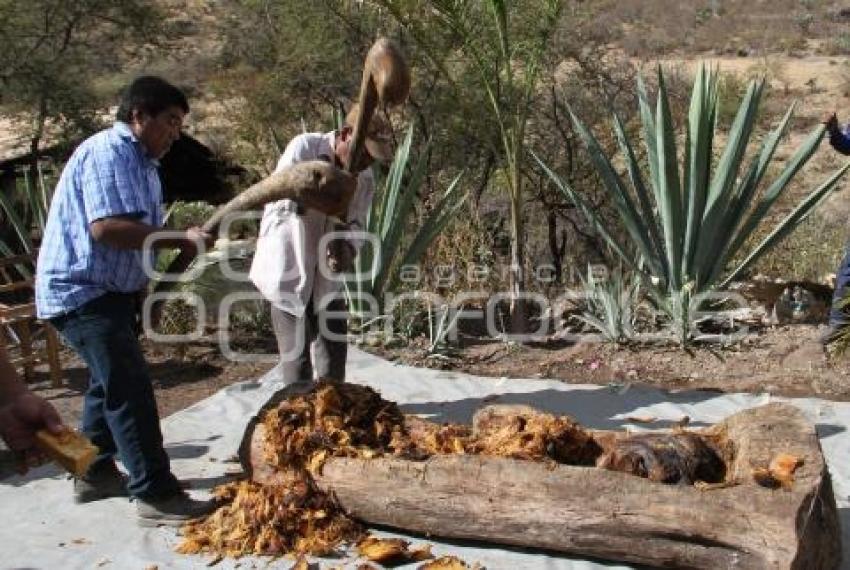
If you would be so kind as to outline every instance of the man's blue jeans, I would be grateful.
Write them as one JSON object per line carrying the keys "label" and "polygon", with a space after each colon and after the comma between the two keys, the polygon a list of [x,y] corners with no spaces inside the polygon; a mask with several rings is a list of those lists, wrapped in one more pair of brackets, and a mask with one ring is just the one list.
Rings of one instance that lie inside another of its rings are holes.
{"label": "man's blue jeans", "polygon": [[169,459],[164,449],[155,397],[147,368],[136,333],[135,294],[107,293],[66,314],[50,320],[64,339],[86,363],[90,372],[90,381],[84,400],[82,431],[101,451],[91,468],[90,474],[113,467],[115,454],[119,455],[129,474],[128,491],[132,495],[147,499],[165,498],[179,491],[179,483],[171,472]]}
{"label": "man's blue jeans", "polygon": [[841,302],[847,294],[850,283],[850,243],[846,249],[844,258],[838,268],[836,275],[835,289],[829,316],[829,325],[834,329],[838,329],[850,324],[850,306],[843,308],[839,307]]}

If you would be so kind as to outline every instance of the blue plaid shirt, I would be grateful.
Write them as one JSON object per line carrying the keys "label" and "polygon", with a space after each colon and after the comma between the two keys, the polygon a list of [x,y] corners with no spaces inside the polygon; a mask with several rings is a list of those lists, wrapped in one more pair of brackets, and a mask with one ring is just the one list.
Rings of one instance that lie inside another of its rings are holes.
{"label": "blue plaid shirt", "polygon": [[99,132],[85,141],[77,148],[64,168],[53,197],[38,259],[35,292],[38,318],[51,318],[71,311],[108,292],[134,292],[143,288],[149,280],[143,270],[141,251],[117,249],[94,241],[88,225],[99,219],[115,216],[130,216],[146,224],[161,227],[163,218],[161,185],[157,170],[159,162],[146,156],[140,143],[125,123],[117,122],[112,128]]}

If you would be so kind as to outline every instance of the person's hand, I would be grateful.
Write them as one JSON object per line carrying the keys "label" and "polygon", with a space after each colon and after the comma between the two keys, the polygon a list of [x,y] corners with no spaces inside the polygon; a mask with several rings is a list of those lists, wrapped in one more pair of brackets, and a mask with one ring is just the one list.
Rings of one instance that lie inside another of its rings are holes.
{"label": "person's hand", "polygon": [[199,227],[194,226],[187,229],[185,233],[185,237],[186,243],[185,247],[181,248],[195,255],[197,254],[197,243],[202,241],[207,249],[208,249],[215,243],[216,239],[212,234],[204,231]]}
{"label": "person's hand", "polygon": [[823,116],[822,121],[826,128],[829,133],[835,133],[838,129],[838,122],[837,117],[835,112],[828,112]]}
{"label": "person's hand", "polygon": [[[354,268],[354,259],[358,253],[355,248],[346,238],[342,237],[330,241],[327,246],[326,257],[327,266],[331,272],[335,274],[352,272]],[[338,222],[334,224],[334,231],[339,232],[346,232],[351,230],[351,225],[344,223]]]}
{"label": "person's hand", "polygon": [[327,249],[327,262],[329,270],[334,274],[351,272],[353,269],[353,261],[356,255],[356,251],[353,245],[345,239],[336,239],[329,242]]}
{"label": "person's hand", "polygon": [[20,465],[24,472],[28,466],[36,465],[42,461],[43,455],[36,446],[35,433],[42,428],[58,435],[68,428],[63,426],[59,415],[54,407],[44,399],[26,390],[0,409],[0,436],[10,449],[17,454]]}

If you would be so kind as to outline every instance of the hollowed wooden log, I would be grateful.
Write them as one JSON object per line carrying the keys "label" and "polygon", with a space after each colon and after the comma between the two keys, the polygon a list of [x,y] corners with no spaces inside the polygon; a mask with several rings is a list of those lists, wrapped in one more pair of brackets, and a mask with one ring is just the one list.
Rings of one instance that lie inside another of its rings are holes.
{"label": "hollowed wooden log", "polygon": [[[669,568],[740,569],[788,568],[799,569],[837,569],[841,559],[840,529],[830,479],[814,428],[793,405],[773,404],[735,414],[713,427],[692,431],[722,442],[731,453],[726,469],[726,486],[703,491],[692,485],[665,485],[632,475],[593,467],[579,467],[474,455],[436,456],[422,462],[384,457],[371,459],[332,458],[326,463],[316,481],[322,489],[334,493],[346,512],[367,523],[394,527],[411,532],[454,539],[469,539],[526,547],[535,547],[572,554]],[[753,468],[766,467],[778,454],[790,454],[802,459],[790,488],[767,489],[754,481]],[[269,482],[279,475],[262,461],[262,424],[255,423],[246,435],[244,450],[255,480]],[[623,435],[598,431],[599,440],[608,442]]]}

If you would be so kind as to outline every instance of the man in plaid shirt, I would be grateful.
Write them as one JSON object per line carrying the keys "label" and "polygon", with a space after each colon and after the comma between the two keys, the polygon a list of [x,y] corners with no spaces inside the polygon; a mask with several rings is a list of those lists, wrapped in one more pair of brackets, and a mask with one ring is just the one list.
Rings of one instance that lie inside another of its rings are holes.
{"label": "man in plaid shirt", "polygon": [[[114,126],[87,139],[74,152],[63,171],[52,202],[37,264],[36,297],[38,317],[49,320],[88,366],[91,376],[84,403],[82,430],[101,451],[87,475],[74,481],[75,500],[85,502],[128,493],[135,498],[141,525],[178,525],[209,510],[210,503],[189,499],[171,470],[164,447],[152,384],[136,333],[136,299],[149,280],[143,269],[143,257],[154,253],[142,250],[146,238],[161,236],[163,223],[161,186],[157,170],[159,161],[179,137],[185,115],[190,110],[183,92],[158,77],[139,77],[125,90]],[[156,246],[194,250],[196,241],[212,242],[211,236],[193,227],[181,236],[157,239]],[[113,459],[118,454],[130,476],[125,481]]]}

